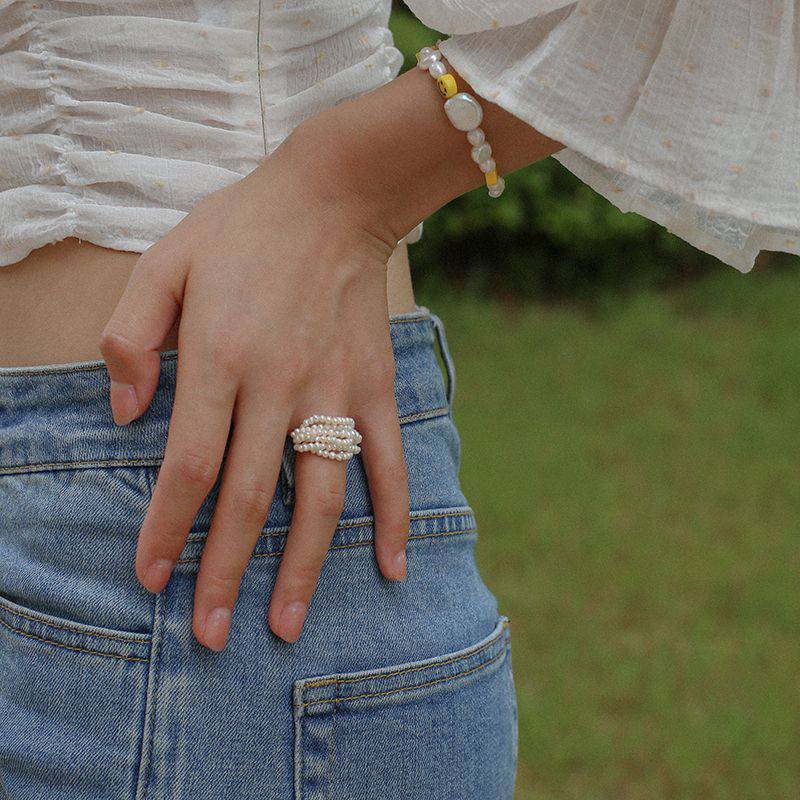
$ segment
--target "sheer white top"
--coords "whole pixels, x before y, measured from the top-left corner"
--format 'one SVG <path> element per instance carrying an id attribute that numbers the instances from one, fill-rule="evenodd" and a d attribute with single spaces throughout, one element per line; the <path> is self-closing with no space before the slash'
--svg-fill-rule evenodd
<path id="1" fill-rule="evenodd" d="M 402 63 L 387 27 L 391 0 L 84 0 L 0 0 L 0 265 L 14 262 L 36 247 L 71 235 L 117 249 L 141 251 L 165 234 L 199 198 L 249 172 L 307 115 L 394 78 Z M 479 93 L 568 146 L 555 158 L 620 208 L 649 216 L 695 245 L 746 271 L 761 248 L 800 254 L 800 108 L 797 80 L 800 56 L 795 43 L 796 5 L 792 0 L 488 0 L 406 0 L 409 6 L 426 24 L 450 37 L 440 46 L 445 56 Z"/>

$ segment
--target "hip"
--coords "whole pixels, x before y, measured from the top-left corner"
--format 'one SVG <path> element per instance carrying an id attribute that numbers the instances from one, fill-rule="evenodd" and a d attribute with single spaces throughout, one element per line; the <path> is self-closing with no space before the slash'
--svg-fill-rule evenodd
<path id="1" fill-rule="evenodd" d="M 440 321 L 424 309 L 392 318 L 391 330 L 397 366 L 396 398 L 408 468 L 412 512 L 408 579 L 400 584 L 383 580 L 373 558 L 371 509 L 366 479 L 359 457 L 348 462 L 345 504 L 300 641 L 290 646 L 270 634 L 265 615 L 293 509 L 293 453 L 289 441 L 268 518 L 246 571 L 227 649 L 218 655 L 198 646 L 191 633 L 192 585 L 216 498 L 215 486 L 199 511 L 173 579 L 157 597 L 142 590 L 133 574 L 136 538 L 163 453 L 174 385 L 175 354 L 162 353 L 162 376 L 152 408 L 126 429 L 115 427 L 105 400 L 108 377 L 101 362 L 0 371 L 0 718 L 9 721 L 0 732 L 1 774 L 13 798 L 114 798 L 237 797 L 360 798 L 374 795 L 376 786 L 392 787 L 382 796 L 412 798 L 511 798 L 516 750 L 516 720 L 507 625 L 474 563 L 476 520 L 458 482 L 460 442 L 450 411 L 455 376 Z M 447 371 L 443 377 L 436 358 L 437 339 Z"/>
<path id="2" fill-rule="evenodd" d="M 121 297 L 140 253 L 116 251 L 72 238 L 37 249 L 20 262 L 0 268 L 0 366 L 51 364 L 101 358 L 99 347 L 100 335 Z M 401 244 L 395 249 L 387 265 L 387 306 L 390 314 L 406 313 L 415 309 L 406 244 Z M 166 337 L 161 349 L 168 350 L 178 347 L 177 323 Z"/>

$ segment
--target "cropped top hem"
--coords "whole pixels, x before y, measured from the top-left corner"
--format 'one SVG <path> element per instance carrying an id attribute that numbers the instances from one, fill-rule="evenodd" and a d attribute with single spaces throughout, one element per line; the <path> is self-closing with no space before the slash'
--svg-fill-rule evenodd
<path id="1" fill-rule="evenodd" d="M 341 101 L 378 87 L 396 76 L 403 62 L 388 26 L 392 0 L 328 0 L 324 3 L 269 3 L 253 0 L 220 3 L 209 0 L 178 0 L 165 4 L 111 2 L 65 3 L 61 0 L 15 1 L 0 3 L 0 267 L 15 263 L 39 247 L 71 237 L 118 250 L 142 252 L 166 235 L 204 197 L 247 176 L 306 118 Z"/>

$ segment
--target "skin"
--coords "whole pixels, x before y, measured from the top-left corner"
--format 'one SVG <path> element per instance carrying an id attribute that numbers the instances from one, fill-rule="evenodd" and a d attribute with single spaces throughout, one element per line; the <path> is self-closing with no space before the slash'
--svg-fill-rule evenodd
<path id="1" fill-rule="evenodd" d="M 160 349 L 177 336 L 178 378 L 164 459 L 138 541 L 136 573 L 143 586 L 156 593 L 166 586 L 199 507 L 218 475 L 227 438 L 231 434 L 218 499 L 196 580 L 193 628 L 197 641 L 214 650 L 224 649 L 242 575 L 270 508 L 286 433 L 311 414 L 351 415 L 363 436 L 362 453 L 375 515 L 375 556 L 380 571 L 389 581 L 405 579 L 409 510 L 408 483 L 394 396 L 394 368 L 388 322 L 387 271 L 397 240 L 444 204 L 484 181 L 471 159 L 466 137 L 447 121 L 436 85 L 428 74 L 414 68 L 383 87 L 327 110 L 302 123 L 258 168 L 240 181 L 201 200 L 181 223 L 137 260 L 98 344 L 112 379 L 110 400 L 116 423 L 127 424 L 147 410 L 158 382 Z M 296 506 L 268 613 L 270 629 L 289 643 L 297 640 L 344 502 L 345 464 L 306 454 L 296 454 Z M 560 150 L 562 146 L 485 99 L 483 127 L 503 175 Z M 461 79 L 460 90 L 473 90 Z"/>

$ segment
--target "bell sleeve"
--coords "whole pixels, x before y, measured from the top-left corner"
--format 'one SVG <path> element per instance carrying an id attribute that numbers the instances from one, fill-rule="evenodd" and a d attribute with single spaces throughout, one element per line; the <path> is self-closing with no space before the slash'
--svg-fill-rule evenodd
<path id="1" fill-rule="evenodd" d="M 566 146 L 553 157 L 622 211 L 634 211 L 662 225 L 696 247 L 745 272 L 750 270 L 760 249 L 800 253 L 800 101 L 798 83 L 800 52 L 795 46 L 796 4 L 785 0 L 584 0 L 567 4 L 560 0 L 405 0 L 421 21 L 448 37 L 439 46 L 446 60 L 481 95 Z M 502 151 L 495 155 L 502 172 Z"/>

